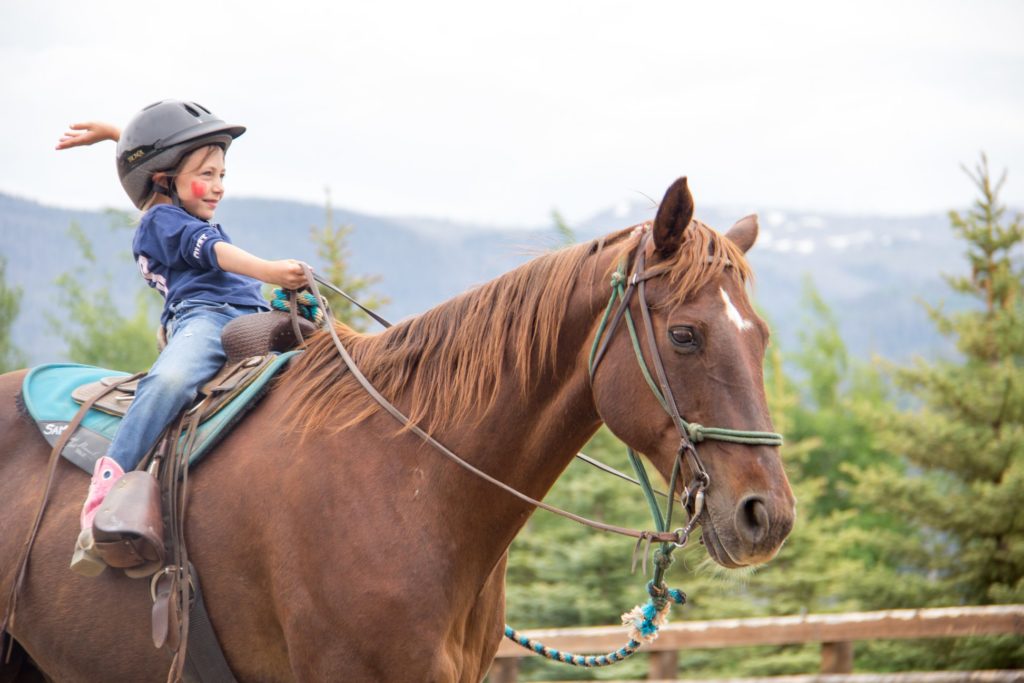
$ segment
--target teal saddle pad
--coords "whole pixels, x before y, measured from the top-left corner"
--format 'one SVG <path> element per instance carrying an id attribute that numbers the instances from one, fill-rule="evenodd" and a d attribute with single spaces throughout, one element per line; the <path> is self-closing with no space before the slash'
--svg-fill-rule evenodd
<path id="1" fill-rule="evenodd" d="M 127 376 L 127 373 L 80 364 L 57 363 L 38 366 L 30 370 L 23 381 L 22 396 L 28 412 L 35 421 L 43 436 L 53 447 L 81 407 L 71 396 L 73 389 L 108 377 Z M 201 424 L 196 435 L 196 446 L 190 457 L 190 464 L 195 464 L 215 445 L 268 390 L 268 382 L 299 351 L 292 351 L 280 355 L 268 364 L 263 373 L 233 399 Z M 76 433 L 72 435 L 62 453 L 65 458 L 88 473 L 92 474 L 96 460 L 106 454 L 122 419 L 96 409 L 90 409 L 82 421 Z"/>

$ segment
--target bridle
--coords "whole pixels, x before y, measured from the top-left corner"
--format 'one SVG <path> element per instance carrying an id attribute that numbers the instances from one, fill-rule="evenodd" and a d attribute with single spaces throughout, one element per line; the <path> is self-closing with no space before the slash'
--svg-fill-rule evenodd
<path id="1" fill-rule="evenodd" d="M 680 442 L 671 477 L 666 513 L 663 517 L 654 497 L 654 491 L 636 453 L 628 448 L 629 455 L 651 509 L 657 531 L 635 530 L 591 520 L 535 499 L 482 471 L 453 452 L 413 422 L 377 390 L 361 371 L 337 334 L 327 301 L 320 295 L 316 279 L 308 267 L 304 266 L 308 288 L 325 308 L 324 324 L 343 362 L 363 389 L 387 412 L 407 429 L 418 436 L 457 465 L 528 504 L 594 528 L 636 538 L 638 547 L 643 542 L 671 543 L 677 548 L 685 545 L 702 512 L 704 495 L 710 484 L 710 479 L 693 443 L 709 438 L 753 445 L 782 445 L 782 436 L 775 433 L 712 428 L 685 421 L 679 413 L 656 343 L 645 291 L 645 281 L 664 273 L 664 269 L 645 269 L 644 249 L 649 233 L 644 231 L 640 239 L 632 275 L 627 278 L 625 260 L 621 261 L 612 279 L 612 294 L 591 349 L 589 368 L 592 379 L 618 324 L 625 318 L 640 367 L 650 387 L 679 430 Z M 687 458 L 694 476 L 693 482 L 685 487 L 683 501 L 691 515 L 686 527 L 669 532 L 675 491 L 683 456 Z M 642 352 L 629 308 L 630 299 L 636 291 L 660 387 L 651 376 Z M 611 315 L 616 299 L 620 301 L 618 309 Z"/>
<path id="2" fill-rule="evenodd" d="M 646 294 L 646 281 L 666 273 L 666 268 L 646 268 L 646 245 L 652 234 L 646 223 L 641 229 L 632 272 L 626 276 L 626 258 L 621 259 L 611 279 L 612 292 L 592 345 L 588 364 L 591 383 L 621 321 L 625 319 L 638 365 L 648 385 L 661 406 L 670 417 L 679 434 L 680 440 L 672 470 L 666 516 L 662 518 L 647 476 L 638 456 L 632 448 L 627 447 L 629 458 L 650 506 L 658 531 L 665 531 L 670 524 L 675 487 L 684 457 L 692 474 L 692 481 L 685 486 L 682 498 L 683 505 L 690 511 L 690 521 L 686 527 L 676 532 L 682 537 L 676 542 L 677 546 L 683 545 L 702 511 L 705 493 L 712 482 L 694 443 L 708 439 L 751 445 L 781 446 L 784 440 L 779 433 L 709 427 L 686 421 L 680 413 L 657 343 Z M 641 313 L 648 348 L 657 379 L 656 383 L 645 359 L 630 308 L 630 302 L 635 292 Z"/>

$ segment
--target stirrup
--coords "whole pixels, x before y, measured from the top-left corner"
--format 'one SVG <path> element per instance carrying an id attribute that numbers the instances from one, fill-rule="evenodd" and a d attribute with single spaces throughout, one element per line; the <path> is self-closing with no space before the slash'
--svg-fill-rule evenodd
<path id="1" fill-rule="evenodd" d="M 76 541 L 75 550 L 70 563 L 71 570 L 80 575 L 91 578 L 95 577 L 102 573 L 108 566 L 100 557 L 96 551 L 91 527 L 81 531 Z"/>

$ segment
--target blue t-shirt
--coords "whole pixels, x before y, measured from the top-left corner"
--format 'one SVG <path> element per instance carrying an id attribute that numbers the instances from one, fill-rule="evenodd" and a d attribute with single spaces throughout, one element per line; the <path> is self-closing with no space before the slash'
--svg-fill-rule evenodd
<path id="1" fill-rule="evenodd" d="M 214 249 L 216 242 L 232 242 L 221 227 L 195 217 L 178 206 L 162 204 L 149 209 L 143 216 L 133 238 L 133 252 L 143 278 L 166 298 L 161 320 L 164 325 L 170 317 L 169 306 L 187 299 L 201 299 L 214 302 L 258 307 L 269 311 L 269 306 L 262 294 L 260 281 L 250 277 L 225 271 L 219 267 Z"/>

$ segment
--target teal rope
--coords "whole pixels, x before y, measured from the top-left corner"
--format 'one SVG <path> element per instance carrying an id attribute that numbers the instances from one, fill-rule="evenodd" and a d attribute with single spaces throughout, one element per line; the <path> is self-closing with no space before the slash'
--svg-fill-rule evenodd
<path id="1" fill-rule="evenodd" d="M 297 310 L 302 317 L 319 325 L 323 325 L 324 315 L 323 307 L 312 293 L 307 291 L 296 292 Z M 279 288 L 275 288 L 270 303 L 273 309 L 280 311 L 287 312 L 291 310 L 287 292 Z"/>
<path id="2" fill-rule="evenodd" d="M 638 605 L 622 616 L 622 624 L 630 626 L 630 638 L 627 644 L 617 650 L 601 655 L 582 655 L 560 651 L 521 634 L 506 623 L 504 635 L 512 641 L 533 652 L 550 660 L 586 668 L 606 667 L 634 655 L 644 642 L 650 642 L 657 638 L 661 626 L 667 623 L 671 605 L 684 605 L 688 599 L 681 590 L 669 588 L 663 582 L 664 575 L 673 561 L 672 555 L 677 546 L 664 542 L 654 554 L 655 569 L 652 580 L 646 585 L 650 598 L 643 606 Z M 666 524 L 656 504 L 652 504 L 652 512 L 660 531 Z M 642 465 L 638 470 L 638 476 L 646 477 Z M 636 457 L 633 451 L 629 449 L 631 457 Z"/>
<path id="3" fill-rule="evenodd" d="M 685 605 L 686 595 L 677 589 L 655 588 L 653 580 L 648 586 L 648 592 L 651 597 L 643 606 L 638 606 L 622 617 L 623 623 L 631 626 L 631 636 L 627 644 L 617 650 L 601 655 L 582 655 L 566 652 L 551 648 L 538 641 L 525 636 L 506 624 L 504 634 L 510 640 L 531 651 L 550 660 L 586 668 L 604 667 L 626 659 L 635 654 L 644 642 L 650 642 L 657 637 L 660 627 L 666 623 L 670 607 L 674 604 Z"/>
<path id="4" fill-rule="evenodd" d="M 642 643 L 634 639 L 630 639 L 626 645 L 615 651 L 602 655 L 581 655 L 565 652 L 546 646 L 542 643 L 524 636 L 510 626 L 506 624 L 504 635 L 517 644 L 539 655 L 551 660 L 586 668 L 594 668 L 607 666 L 626 659 L 633 655 L 641 647 Z"/>

